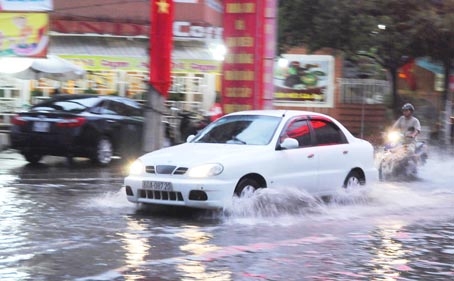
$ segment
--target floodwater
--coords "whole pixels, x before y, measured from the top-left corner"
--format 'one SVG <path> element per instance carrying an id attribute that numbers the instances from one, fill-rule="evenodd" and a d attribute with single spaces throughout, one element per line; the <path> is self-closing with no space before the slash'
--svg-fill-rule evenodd
<path id="1" fill-rule="evenodd" d="M 99 280 L 285 280 L 454 280 L 454 188 L 453 183 L 454 155 L 434 153 L 420 172 L 420 180 L 413 182 L 383 182 L 372 185 L 367 193 L 350 198 L 337 197 L 329 203 L 322 203 L 298 189 L 289 187 L 278 190 L 266 190 L 253 198 L 235 201 L 233 208 L 222 212 L 195 211 L 184 209 L 154 208 L 137 206 L 128 202 L 121 187 L 125 169 L 122 162 L 107 168 L 98 168 L 85 161 L 76 162 L 75 166 L 69 167 L 62 161 L 55 160 L 33 168 L 13 154 L 0 164 L 0 280 L 74 280 L 78 281 Z"/>

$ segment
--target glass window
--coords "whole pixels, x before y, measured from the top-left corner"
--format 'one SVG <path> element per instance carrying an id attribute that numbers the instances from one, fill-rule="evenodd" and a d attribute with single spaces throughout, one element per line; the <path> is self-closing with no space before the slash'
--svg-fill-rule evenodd
<path id="1" fill-rule="evenodd" d="M 281 140 L 286 137 L 288 137 L 293 138 L 297 140 L 299 144 L 299 147 L 306 147 L 311 145 L 312 143 L 310 131 L 310 128 L 307 120 L 303 120 L 299 119 L 301 120 L 295 120 L 291 122 L 284 132 L 283 137 L 282 135 Z"/>
<path id="2" fill-rule="evenodd" d="M 347 143 L 346 138 L 342 131 L 333 123 L 327 120 L 322 120 L 314 119 L 310 121 L 315 134 L 317 145 L 327 145 L 340 144 Z"/>
<path id="3" fill-rule="evenodd" d="M 32 107 L 32 110 L 55 110 L 73 112 L 81 112 L 90 107 L 96 104 L 100 100 L 96 98 L 89 98 L 81 99 L 76 98 L 74 99 L 59 99 L 46 101 L 42 103 L 36 105 Z"/>
<path id="4" fill-rule="evenodd" d="M 257 145 L 265 145 L 270 142 L 281 120 L 280 117 L 249 115 L 238 115 L 236 116 L 231 116 L 220 119 L 216 122 L 212 123 L 195 138 L 193 142 L 220 143 L 238 144 Z"/>

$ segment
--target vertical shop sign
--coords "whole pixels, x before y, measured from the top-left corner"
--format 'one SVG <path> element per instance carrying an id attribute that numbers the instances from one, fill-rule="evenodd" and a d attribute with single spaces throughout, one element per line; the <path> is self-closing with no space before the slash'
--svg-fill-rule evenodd
<path id="1" fill-rule="evenodd" d="M 266 56 L 271 53 L 274 58 L 274 51 L 273 47 L 265 47 L 265 41 L 271 39 L 266 44 L 275 45 L 275 38 L 271 38 L 275 33 L 271 30 L 275 27 L 266 25 L 275 23 L 266 21 L 266 11 L 272 12 L 273 4 L 277 4 L 275 0 L 254 1 L 252 0 L 226 0 L 224 3 L 224 40 L 227 47 L 227 54 L 223 66 L 222 99 L 223 106 L 226 113 L 242 110 L 257 109 L 263 108 L 264 84 L 266 78 L 265 71 L 269 71 L 270 67 L 267 67 Z"/>
<path id="2" fill-rule="evenodd" d="M 173 30 L 174 7 L 173 0 L 151 0 L 151 17 L 150 40 L 150 83 L 163 97 L 167 98 L 168 92 L 171 82 L 171 61 Z"/>
<path id="3" fill-rule="evenodd" d="M 264 34 L 262 42 L 264 47 L 263 54 L 263 88 L 261 91 L 263 92 L 262 103 L 262 108 L 269 109 L 273 107 L 274 85 L 273 80 L 275 63 L 276 53 L 276 45 L 277 37 L 276 39 L 277 17 L 277 0 L 268 0 L 264 2 L 265 8 L 264 12 L 264 16 L 263 33 Z"/>
<path id="4" fill-rule="evenodd" d="M 12 56 L 21 57 L 31 57 L 35 58 L 42 57 L 46 57 L 49 43 L 48 29 L 49 21 L 47 13 L 28 13 L 2 12 L 0 15 L 0 57 Z"/>

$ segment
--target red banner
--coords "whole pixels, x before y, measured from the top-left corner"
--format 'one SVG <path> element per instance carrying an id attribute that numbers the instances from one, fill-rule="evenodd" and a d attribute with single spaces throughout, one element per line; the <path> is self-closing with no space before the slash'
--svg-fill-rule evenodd
<path id="1" fill-rule="evenodd" d="M 270 108 L 272 99 L 272 79 L 275 51 L 275 34 L 276 0 L 224 0 L 224 39 L 227 49 L 227 54 L 223 65 L 222 100 L 225 114 L 235 111 L 255 109 Z"/>
<path id="2" fill-rule="evenodd" d="M 167 98 L 168 94 L 168 90 L 171 84 L 171 66 L 172 40 L 173 36 L 172 32 L 174 13 L 174 7 L 173 0 L 151 0 L 151 17 L 150 40 L 150 84 L 163 96 Z"/>
<path id="3" fill-rule="evenodd" d="M 223 66 L 222 97 L 222 101 L 225 113 L 243 110 L 257 109 L 255 102 L 255 96 L 257 94 L 257 86 L 261 81 L 256 80 L 260 77 L 258 66 L 259 66 L 256 50 L 257 44 L 257 36 L 256 32 L 257 28 L 257 10 L 256 1 L 250 0 L 226 0 L 224 3 L 224 40 L 228 49 Z"/>

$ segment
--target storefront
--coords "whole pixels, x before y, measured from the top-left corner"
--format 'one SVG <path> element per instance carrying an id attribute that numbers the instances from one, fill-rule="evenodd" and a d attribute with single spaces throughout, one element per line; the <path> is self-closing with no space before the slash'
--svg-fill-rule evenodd
<path id="1" fill-rule="evenodd" d="M 113 94 L 138 99 L 143 99 L 148 87 L 148 66 L 149 62 L 146 53 L 149 41 L 145 38 L 93 37 L 71 36 L 52 36 L 49 53 L 68 60 L 85 69 L 87 73 L 83 79 L 75 81 L 60 82 L 55 80 L 45 79 L 26 81 L 4 76 L 0 81 L 0 88 L 8 88 L 8 94 L 4 93 L 4 97 L 13 97 L 24 96 L 21 102 L 32 101 L 33 96 L 40 95 L 46 97 L 50 95 L 58 88 L 60 92 L 69 93 L 86 93 Z M 202 107 L 206 109 L 214 102 L 216 93 L 220 91 L 221 61 L 215 59 L 214 54 L 198 42 L 189 42 L 175 42 L 172 65 L 172 77 L 173 81 L 170 91 L 170 97 L 178 97 L 187 101 L 193 101 L 200 102 Z"/>

